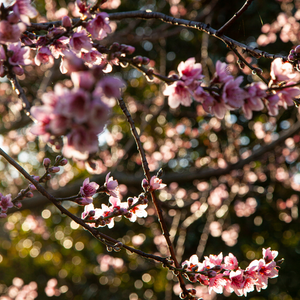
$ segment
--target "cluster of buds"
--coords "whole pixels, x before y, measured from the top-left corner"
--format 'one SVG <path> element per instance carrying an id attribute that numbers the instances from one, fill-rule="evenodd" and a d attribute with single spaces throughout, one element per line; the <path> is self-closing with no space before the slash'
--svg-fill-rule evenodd
<path id="1" fill-rule="evenodd" d="M 293 50 L 292 48 L 288 56 L 288 61 L 292 63 L 297 70 L 298 71 L 300 71 L 300 45 L 296 46 Z"/>
<path id="2" fill-rule="evenodd" d="M 133 54 L 135 52 L 135 48 L 132 46 L 124 44 L 120 44 L 116 42 L 115 42 L 109 47 L 110 52 L 114 52 L 116 56 L 122 56 L 122 54 L 129 55 Z"/>

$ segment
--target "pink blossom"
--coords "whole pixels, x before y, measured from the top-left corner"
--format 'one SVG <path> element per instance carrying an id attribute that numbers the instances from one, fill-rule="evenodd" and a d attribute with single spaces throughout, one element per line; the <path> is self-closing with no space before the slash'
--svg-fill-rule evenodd
<path id="1" fill-rule="evenodd" d="M 190 58 L 184 62 L 181 62 L 178 66 L 178 70 L 180 78 L 180 80 L 184 81 L 186 85 L 188 85 L 192 84 L 194 80 L 200 80 L 204 77 L 202 74 L 202 65 L 199 63 L 195 63 L 195 59 L 196 58 L 192 57 Z"/>
<path id="2" fill-rule="evenodd" d="M 79 88 L 80 89 L 74 89 L 65 95 L 66 98 L 65 101 L 66 104 L 64 112 L 66 116 L 74 118 L 75 122 L 80 124 L 86 121 L 87 121 L 88 115 L 90 109 L 91 103 L 90 94 L 84 90 Z"/>
<path id="3" fill-rule="evenodd" d="M 128 219 L 132 222 L 135 222 L 138 216 L 140 218 L 144 218 L 148 215 L 146 210 L 147 206 L 147 204 L 140 204 L 138 205 L 137 205 L 130 210 L 131 214 L 130 218 Z M 132 205 L 136 204 L 138 202 L 138 198 L 134 196 Z"/>
<path id="4" fill-rule="evenodd" d="M 183 81 L 179 80 L 170 85 L 167 86 L 163 93 L 165 96 L 169 96 L 168 101 L 169 106 L 172 108 L 176 108 L 181 104 L 184 106 L 190 106 L 192 102 L 191 92 L 190 91 L 187 87 Z"/>
<path id="5" fill-rule="evenodd" d="M 64 51 L 68 50 L 67 49 L 67 45 L 69 42 L 69 38 L 64 36 L 63 36 L 58 39 L 55 39 L 52 43 L 50 47 L 52 55 L 57 59 L 60 57 L 58 56 L 63 56 Z"/>
<path id="6" fill-rule="evenodd" d="M 91 33 L 93 39 L 101 40 L 107 36 L 107 33 L 111 33 L 111 29 L 109 25 L 109 21 L 108 14 L 104 12 L 100 13 L 98 13 L 95 18 L 88 22 L 88 24 L 86 28 L 89 33 Z"/>
<path id="7" fill-rule="evenodd" d="M 263 259 L 264 259 L 266 263 L 268 263 L 273 260 L 278 256 L 278 251 L 273 250 L 273 252 L 270 247 L 266 249 L 263 248 L 262 251 L 263 255 Z"/>
<path id="8" fill-rule="evenodd" d="M 156 176 L 152 176 L 150 180 L 150 190 L 158 190 L 162 189 L 167 185 L 162 183 L 162 179 L 161 179 Z"/>
<path id="9" fill-rule="evenodd" d="M 105 221 L 106 224 L 103 226 L 107 225 L 109 229 L 113 228 L 114 226 L 114 219 L 113 217 L 109 218 L 112 213 L 114 212 L 114 207 L 109 207 L 104 204 L 102 204 L 101 207 L 102 212 L 104 213 L 102 215 L 104 218 L 109 217 Z"/>
<path id="10" fill-rule="evenodd" d="M 224 269 L 230 270 L 234 270 L 238 269 L 238 261 L 236 257 L 231 253 L 229 253 L 229 255 L 224 257 L 224 266 L 223 264 Z"/>
<path id="11" fill-rule="evenodd" d="M 291 80 L 295 78 L 297 74 L 295 72 L 292 64 L 288 62 L 282 62 L 284 61 L 280 58 L 276 58 L 271 64 L 271 70 L 270 74 L 273 81 L 279 82 L 283 81 L 287 81 Z"/>
<path id="12" fill-rule="evenodd" d="M 261 97 L 262 98 L 266 97 L 267 84 L 260 82 L 255 82 L 250 85 L 245 87 L 245 91 L 246 90 L 248 94 L 245 100 L 245 102 L 243 106 L 243 110 L 247 119 L 251 119 L 252 117 L 252 111 L 259 111 L 263 109 L 264 107 Z"/>
<path id="13" fill-rule="evenodd" d="M 254 276 L 257 280 L 256 285 L 257 290 L 260 291 L 261 288 L 264 289 L 267 287 L 268 283 L 268 278 L 274 278 L 278 276 L 278 270 L 276 267 L 276 262 L 272 261 L 268 263 L 266 263 L 264 259 L 259 259 L 261 260 L 255 260 L 250 263 L 246 270 L 252 275 L 254 271 L 255 272 Z"/>
<path id="14" fill-rule="evenodd" d="M 97 135 L 95 132 L 88 130 L 84 127 L 80 126 L 76 126 L 78 127 L 72 129 L 70 133 L 67 136 L 67 142 L 64 144 L 63 153 L 65 157 L 74 157 L 83 160 L 87 158 L 90 152 L 91 153 L 96 153 L 98 150 L 98 142 Z"/>
<path id="15" fill-rule="evenodd" d="M 13 54 L 10 58 L 9 56 L 9 63 L 12 65 L 27 65 L 31 64 L 31 60 L 29 59 L 30 55 L 30 48 L 28 47 L 21 47 L 21 43 L 19 41 L 18 43 L 10 44 L 9 43 L 8 50 L 9 50 L 13 52 Z"/>
<path id="16" fill-rule="evenodd" d="M 76 33 L 73 34 L 70 40 L 70 46 L 73 51 L 77 53 L 82 52 L 89 52 L 92 48 L 92 46 L 90 38 L 89 39 L 88 34 L 85 29 L 78 28 Z"/>
<path id="17" fill-rule="evenodd" d="M 103 131 L 105 124 L 107 123 L 110 111 L 108 106 L 104 103 L 102 101 L 93 99 L 92 103 L 90 107 L 90 111 L 88 115 L 88 119 L 87 122 L 90 128 L 95 131 L 99 133 Z"/>
<path id="18" fill-rule="evenodd" d="M 235 271 L 231 271 L 229 275 L 230 282 L 228 283 L 227 284 L 225 288 L 230 292 L 234 292 L 233 291 L 239 296 L 242 296 L 244 292 L 243 290 L 245 282 L 244 279 L 244 271 L 242 270 L 239 270 Z"/>
<path id="19" fill-rule="evenodd" d="M 106 181 L 104 185 L 107 189 L 108 190 L 108 194 L 115 197 L 118 197 L 118 192 L 119 194 L 118 187 L 118 181 L 113 179 L 113 177 L 109 177 L 110 173 L 110 171 L 106 176 Z"/>
<path id="20" fill-rule="evenodd" d="M 38 67 L 39 66 L 43 63 L 45 64 L 48 63 L 53 64 L 54 62 L 54 58 L 51 53 L 50 49 L 47 47 L 42 47 L 40 48 L 39 48 L 35 57 L 35 63 Z"/>
<path id="21" fill-rule="evenodd" d="M 278 113 L 278 104 L 280 99 L 278 95 L 276 94 L 271 94 L 273 95 L 268 95 L 266 98 L 268 102 L 267 104 L 268 112 L 269 110 L 269 115 L 274 116 L 276 116 Z"/>
<path id="22" fill-rule="evenodd" d="M 31 4 L 31 0 L 16 0 L 16 4 L 14 7 L 14 12 L 18 14 L 23 22 L 28 25 L 30 25 L 30 23 L 29 18 L 33 18 L 37 15 L 37 11 L 36 10 Z"/>
<path id="23" fill-rule="evenodd" d="M 108 98 L 119 98 L 121 95 L 120 89 L 125 86 L 125 82 L 122 80 L 118 78 L 110 76 L 105 76 L 107 77 L 102 78 L 97 84 L 95 91 L 93 95 L 103 95 L 107 97 Z"/>
<path id="24" fill-rule="evenodd" d="M 4 44 L 7 43 L 11 43 L 18 42 L 20 39 L 21 35 L 26 29 L 26 25 L 23 23 L 11 24 L 7 21 L 6 20 L 2 20 L 0 23 L 0 43 Z"/>
<path id="25" fill-rule="evenodd" d="M 90 6 L 85 4 L 87 3 L 85 2 L 80 0 L 76 0 L 76 4 L 79 10 L 79 13 L 86 16 L 86 17 L 90 17 L 90 12 L 89 14 Z"/>
<path id="26" fill-rule="evenodd" d="M 83 206 L 91 204 L 93 202 L 93 198 L 91 197 L 82 197 L 80 198 L 79 198 L 75 200 L 78 204 Z"/>
<path id="27" fill-rule="evenodd" d="M 71 78 L 75 88 L 80 88 L 89 91 L 93 86 L 95 82 L 95 79 L 91 72 L 87 71 L 83 71 L 79 72 L 72 72 L 71 74 Z"/>
<path id="28" fill-rule="evenodd" d="M 94 49 L 90 50 L 92 51 L 86 52 L 82 52 L 81 55 L 82 60 L 86 62 L 86 63 L 89 67 L 93 67 L 95 65 L 100 65 L 102 63 L 103 59 L 103 55 L 98 51 Z"/>
<path id="29" fill-rule="evenodd" d="M 83 183 L 83 185 L 80 189 L 80 194 L 84 197 L 91 197 L 96 193 L 99 186 L 96 182 L 89 182 L 89 178 L 86 178 Z"/>
<path id="30" fill-rule="evenodd" d="M 82 219 L 86 219 L 88 216 L 88 220 L 96 220 L 100 218 L 103 214 L 103 213 L 102 209 L 96 208 L 95 209 L 93 203 L 89 204 L 84 206 L 84 211 L 82 212 L 81 217 Z M 90 223 L 88 224 L 92 227 L 95 227 L 95 225 L 94 223 Z"/>
<path id="31" fill-rule="evenodd" d="M 225 63 L 220 62 L 222 61 L 217 61 L 216 66 L 215 80 L 218 82 L 227 83 L 225 82 L 229 81 L 233 79 L 233 77 L 230 73 L 228 69 L 228 65 Z"/>
<path id="32" fill-rule="evenodd" d="M 288 106 L 293 106 L 294 104 L 293 100 L 295 97 L 300 95 L 300 89 L 297 87 L 288 87 L 288 84 L 287 87 L 279 91 L 277 91 L 277 96 L 278 94 L 280 101 L 279 99 L 278 105 L 283 106 L 286 110 Z M 290 84 L 294 83 L 292 82 L 288 83 Z"/>
<path id="33" fill-rule="evenodd" d="M 72 27 L 72 21 L 68 16 L 64 16 L 62 19 L 62 26 L 66 28 L 68 28 Z"/>
<path id="34" fill-rule="evenodd" d="M 223 87 L 222 94 L 222 100 L 223 98 L 225 104 L 231 109 L 236 109 L 242 107 L 244 103 L 244 99 L 247 97 L 247 93 L 241 88 L 239 86 L 243 80 L 243 76 L 240 76 L 235 79 L 228 80 Z"/>
<path id="35" fill-rule="evenodd" d="M 88 68 L 84 65 L 84 61 L 80 58 L 75 55 L 72 51 L 65 51 L 63 52 L 64 58 L 63 56 L 61 62 L 60 66 L 60 70 L 62 74 L 70 73 L 74 72 L 83 71 L 87 69 Z"/>
<path id="36" fill-rule="evenodd" d="M 222 251 L 218 256 L 216 255 L 209 255 L 209 257 L 205 256 L 204 259 L 205 257 L 205 262 L 206 266 L 213 267 L 217 265 L 221 265 L 221 264 L 223 260 L 223 256 Z"/>
<path id="37" fill-rule="evenodd" d="M 5 196 L 1 193 L 0 194 L 0 203 L 1 213 L 6 213 L 8 209 L 13 207 L 13 203 L 11 201 L 11 194 L 9 194 Z"/>

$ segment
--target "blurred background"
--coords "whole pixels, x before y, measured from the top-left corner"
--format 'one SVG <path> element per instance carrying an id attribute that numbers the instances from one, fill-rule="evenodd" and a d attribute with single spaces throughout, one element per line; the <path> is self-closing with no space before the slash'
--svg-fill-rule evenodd
<path id="1" fill-rule="evenodd" d="M 222 121 L 205 113 L 201 105 L 195 102 L 190 106 L 171 110 L 162 92 L 165 85 L 158 80 L 149 83 L 141 72 L 131 67 L 113 66 L 112 74 L 124 79 L 128 84 L 123 96 L 140 133 L 151 171 L 164 170 L 163 181 L 169 185 L 158 193 L 179 261 L 184 261 L 197 252 L 200 261 L 210 254 L 233 253 L 245 269 L 252 260 L 262 258 L 262 247 L 280 251 L 278 258 L 284 258 L 279 277 L 269 280 L 269 287 L 260 293 L 253 292 L 247 297 L 252 300 L 299 300 L 300 232 L 298 209 L 300 185 L 299 131 L 298 110 L 295 106 L 282 111 L 275 117 L 270 117 L 266 110 L 255 112 L 251 121 L 247 120 L 240 111 L 230 111 Z M 94 299 L 153 299 L 177 299 L 180 290 L 175 276 L 160 265 L 124 251 L 108 253 L 104 246 L 36 193 L 32 199 L 25 200 L 21 211 L 10 211 L 8 218 L 0 221 L 0 299 L 18 299 L 23 292 L 30 299 Z M 249 69 L 239 69 L 234 55 L 221 41 L 198 31 L 169 25 L 157 20 L 128 19 L 111 23 L 114 32 L 100 43 L 108 46 L 114 42 L 124 43 L 136 47 L 135 54 L 150 57 L 150 66 L 163 75 L 176 72 L 179 63 L 193 57 L 202 64 L 207 83 L 213 74 L 217 59 L 227 63 L 233 75 L 244 75 L 244 84 L 259 80 Z M 84 179 L 88 177 L 102 186 L 108 171 L 119 181 L 122 197 L 135 196 L 141 192 L 140 182 L 143 177 L 141 162 L 128 126 L 120 109 L 115 105 L 107 128 L 99 137 L 100 152 L 89 162 L 71 161 L 47 183 L 47 188 L 58 198 L 77 194 Z M 287 55 L 292 47 L 299 44 L 300 1 L 268 1 L 254 1 L 248 9 L 226 33 L 229 37 L 271 53 Z M 53 160 L 59 153 L 29 132 L 31 121 L 22 111 L 22 106 L 7 80 L 2 77 L 0 85 L 0 145 L 32 175 L 42 175 L 44 170 L 41 164 L 45 156 Z M 239 10 L 243 1 L 202 0 L 132 1 L 110 0 L 102 6 L 103 11 L 113 12 L 149 9 L 184 19 L 203 21 L 217 30 Z M 148 217 L 132 224 L 128 219 L 117 219 L 114 229 L 103 228 L 102 232 L 145 252 L 165 256 L 169 254 L 151 202 L 148 208 Z M 52 89 L 56 82 L 61 81 L 68 87 L 73 83 L 58 71 L 59 61 L 53 65 L 27 66 L 24 74 L 19 79 L 31 103 L 38 103 L 42 93 Z M 34 22 L 58 20 L 68 13 L 70 17 L 77 17 L 74 3 L 63 0 L 36 0 L 34 4 L 40 14 Z M 0 191 L 13 197 L 28 184 L 16 170 L 0 159 Z M 263 76 L 269 80 L 271 60 L 254 58 L 243 53 L 250 63 L 263 69 Z M 194 284 L 198 296 L 206 299 L 237 299 L 236 294 L 224 295 L 208 294 L 207 289 Z M 84 208 L 67 202 L 63 205 L 79 217 Z M 101 194 L 94 201 L 95 207 L 108 203 L 108 196 Z"/>

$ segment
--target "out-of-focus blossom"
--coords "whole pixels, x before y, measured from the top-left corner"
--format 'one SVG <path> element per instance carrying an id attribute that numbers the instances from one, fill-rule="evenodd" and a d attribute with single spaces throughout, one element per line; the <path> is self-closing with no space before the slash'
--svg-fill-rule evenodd
<path id="1" fill-rule="evenodd" d="M 7 21 L 6 20 L 2 20 L 0 23 L 0 43 L 4 44 L 8 43 L 12 43 L 19 42 L 21 35 L 26 29 L 26 25 L 23 23 L 11 24 Z"/>
<path id="2" fill-rule="evenodd" d="M 211 205 L 218 207 L 219 207 L 222 205 L 223 199 L 224 201 L 227 197 L 228 199 L 228 191 L 226 190 L 226 186 L 223 184 L 220 185 L 220 186 L 216 188 L 211 192 L 209 197 L 208 200 L 208 204 Z"/>
<path id="3" fill-rule="evenodd" d="M 9 194 L 5 196 L 1 193 L 0 194 L 0 203 L 1 213 L 1 217 L 6 217 L 6 212 L 7 214 L 8 209 L 13 207 L 13 204 L 11 200 L 11 194 Z"/>
<path id="4" fill-rule="evenodd" d="M 31 60 L 29 59 L 30 55 L 30 48 L 28 47 L 21 47 L 21 43 L 19 41 L 18 43 L 14 43 L 10 44 L 9 43 L 8 50 L 13 52 L 13 54 L 10 58 L 9 56 L 9 63 L 12 65 L 27 65 L 31 64 Z"/>
<path id="5" fill-rule="evenodd" d="M 109 21 L 108 14 L 104 12 L 102 12 L 98 14 L 97 13 L 96 17 L 89 21 L 86 28 L 88 32 L 92 35 L 92 38 L 99 40 L 101 40 L 106 37 L 109 32 L 110 34 L 112 30 L 111 29 L 109 25 Z"/>
<path id="6" fill-rule="evenodd" d="M 89 52 L 92 48 L 92 46 L 90 38 L 89 39 L 88 34 L 85 29 L 79 28 L 78 28 L 76 33 L 73 34 L 70 40 L 70 46 L 72 50 L 76 53 L 85 52 Z"/>
<path id="7" fill-rule="evenodd" d="M 29 18 L 33 18 L 36 17 L 37 13 L 37 11 L 31 4 L 31 0 L 16 0 L 16 4 L 14 7 L 14 13 L 15 13 L 20 16 L 20 18 L 25 24 L 30 25 L 30 21 Z"/>

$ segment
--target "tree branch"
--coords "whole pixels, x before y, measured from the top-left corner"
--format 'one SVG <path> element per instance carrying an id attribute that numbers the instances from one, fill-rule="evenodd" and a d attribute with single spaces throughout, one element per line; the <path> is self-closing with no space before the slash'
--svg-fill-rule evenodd
<path id="1" fill-rule="evenodd" d="M 240 10 L 236 13 L 234 15 L 231 19 L 224 24 L 221 28 L 217 30 L 216 35 L 221 35 L 240 17 L 247 9 L 253 1 L 254 0 L 246 0 L 246 1 Z"/>

